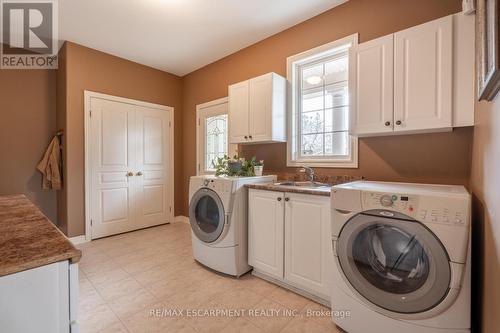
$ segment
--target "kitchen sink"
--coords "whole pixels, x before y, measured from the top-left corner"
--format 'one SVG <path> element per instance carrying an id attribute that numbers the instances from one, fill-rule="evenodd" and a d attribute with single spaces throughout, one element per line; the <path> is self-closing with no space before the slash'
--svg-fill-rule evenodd
<path id="1" fill-rule="evenodd" d="M 314 188 L 329 187 L 330 185 L 318 182 L 304 181 L 282 181 L 284 182 L 280 182 L 273 184 L 276 186 L 294 187 L 307 188 Z"/>

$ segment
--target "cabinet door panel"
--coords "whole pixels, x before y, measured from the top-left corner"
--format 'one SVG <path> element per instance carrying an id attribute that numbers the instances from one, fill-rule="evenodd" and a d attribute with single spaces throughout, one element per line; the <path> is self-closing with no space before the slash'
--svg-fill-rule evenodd
<path id="1" fill-rule="evenodd" d="M 249 136 L 249 81 L 244 81 L 239 83 L 229 86 L 229 110 L 228 114 L 229 122 L 229 143 L 233 144 L 247 142 L 248 140 L 244 138 Z"/>
<path id="2" fill-rule="evenodd" d="M 330 202 L 329 198 L 316 196 L 286 193 L 290 200 L 285 203 L 285 279 L 300 288 L 313 293 L 328 300 L 330 295 L 331 271 L 333 263 L 333 253 L 331 247 Z"/>
<path id="3" fill-rule="evenodd" d="M 250 116 L 249 121 L 250 133 L 251 137 L 250 141 L 268 141 L 272 140 L 272 99 L 273 89 L 272 74 L 267 74 L 250 80 L 249 83 L 249 112 Z"/>
<path id="4" fill-rule="evenodd" d="M 395 131 L 406 131 L 447 128 L 452 126 L 452 17 L 449 16 L 395 33 L 395 102 L 394 109 Z"/>
<path id="5" fill-rule="evenodd" d="M 248 218 L 249 226 L 249 264 L 258 270 L 279 279 L 283 278 L 283 254 L 284 220 L 283 193 L 278 192 L 255 190 L 249 190 L 249 197 Z"/>
<path id="6" fill-rule="evenodd" d="M 350 98 L 350 130 L 352 135 L 361 135 L 385 133 L 393 131 L 393 38 L 393 34 L 352 47 L 350 51 L 350 75 L 349 84 L 351 97 Z"/>

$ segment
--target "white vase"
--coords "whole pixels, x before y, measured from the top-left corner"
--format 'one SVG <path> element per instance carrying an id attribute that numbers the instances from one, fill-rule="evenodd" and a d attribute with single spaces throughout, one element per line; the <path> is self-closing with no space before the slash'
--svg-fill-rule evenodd
<path id="1" fill-rule="evenodd" d="M 262 176 L 263 172 L 263 166 L 254 166 L 254 171 L 256 176 Z"/>

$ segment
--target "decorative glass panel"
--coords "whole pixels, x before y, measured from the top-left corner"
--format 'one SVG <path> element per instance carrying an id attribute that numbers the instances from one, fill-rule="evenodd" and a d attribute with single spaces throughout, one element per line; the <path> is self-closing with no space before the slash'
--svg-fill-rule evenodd
<path id="1" fill-rule="evenodd" d="M 205 123 L 205 170 L 210 171 L 216 170 L 215 169 L 216 158 L 222 157 L 228 153 L 227 134 L 227 114 L 223 114 L 225 115 L 220 115 L 206 118 Z"/>

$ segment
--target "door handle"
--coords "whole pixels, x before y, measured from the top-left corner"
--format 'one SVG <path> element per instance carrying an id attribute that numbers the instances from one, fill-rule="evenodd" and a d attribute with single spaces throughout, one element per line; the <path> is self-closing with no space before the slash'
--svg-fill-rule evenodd
<path id="1" fill-rule="evenodd" d="M 249 135 L 249 139 L 252 139 L 252 135 Z"/>
<path id="2" fill-rule="evenodd" d="M 402 122 L 403 121 L 400 120 L 396 121 L 396 125 L 398 125 L 398 126 L 402 124 Z"/>
<path id="3" fill-rule="evenodd" d="M 291 198 L 287 197 L 285 199 L 286 202 L 290 201 L 290 199 Z"/>
<path id="4" fill-rule="evenodd" d="M 134 175 L 134 173 L 132 172 L 127 172 L 126 176 L 129 177 L 135 176 Z"/>
<path id="5" fill-rule="evenodd" d="M 136 176 L 141 176 L 144 174 L 140 171 L 136 173 Z"/>
<path id="6" fill-rule="evenodd" d="M 385 124 L 385 126 L 388 126 L 386 127 L 390 126 L 391 122 L 390 121 L 386 121 Z"/>
<path id="7" fill-rule="evenodd" d="M 248 139 L 248 136 L 244 136 L 244 139 Z"/>
<path id="8" fill-rule="evenodd" d="M 279 197 L 278 196 L 277 201 L 282 201 L 282 199 L 283 198 Z"/>

